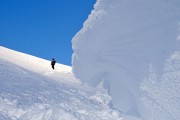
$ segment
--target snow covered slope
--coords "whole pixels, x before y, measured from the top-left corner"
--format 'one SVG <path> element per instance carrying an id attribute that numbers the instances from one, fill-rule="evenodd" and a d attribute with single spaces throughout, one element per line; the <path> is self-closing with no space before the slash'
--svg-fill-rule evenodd
<path id="1" fill-rule="evenodd" d="M 32 71 L 42 75 L 42 74 L 49 77 L 57 80 L 58 79 L 64 79 L 76 82 L 80 82 L 76 79 L 75 79 L 72 73 L 72 68 L 69 66 L 64 65 L 57 63 L 56 63 L 55 67 L 55 71 L 52 70 L 51 66 L 51 62 L 47 60 L 42 59 L 34 56 L 19 52 L 13 50 L 0 46 L 0 53 L 1 59 L 8 61 L 23 68 L 28 69 L 30 71 Z"/>
<path id="2" fill-rule="evenodd" d="M 73 63 L 73 71 L 78 79 L 79 79 L 83 82 L 92 86 L 97 86 L 102 80 L 104 83 L 104 87 L 108 89 L 109 93 L 112 97 L 112 102 L 113 106 L 129 115 L 135 116 L 149 120 L 179 120 L 179 108 L 173 107 L 169 111 L 168 106 L 179 106 L 180 101 L 179 94 L 180 88 L 174 85 L 179 83 L 180 78 L 179 73 L 179 65 L 180 37 L 180 1 L 178 0 L 97 0 L 93 10 L 85 22 L 83 27 L 74 37 L 72 42 L 74 51 L 72 63 Z M 148 83 L 153 81 L 152 68 L 157 77 L 155 83 Z M 173 103 L 166 101 L 162 101 L 162 99 L 171 100 L 167 98 L 172 98 Z M 154 85 L 157 89 L 158 93 L 154 92 Z M 170 91 L 165 92 L 165 90 L 169 90 L 169 87 L 172 87 Z M 178 93 L 169 94 L 174 91 Z M 164 111 L 161 115 L 160 111 Z M 171 57 L 175 59 L 176 63 Z"/>
<path id="3" fill-rule="evenodd" d="M 71 72 L 71 67 L 58 64 L 54 67 L 57 69 L 53 71 L 50 67 L 50 62 L 33 56 L 18 52 L 2 47 L 0 47 L 0 120 L 123 120 L 118 111 L 111 109 L 108 105 L 111 99 L 111 98 L 104 89 L 100 88 L 93 88 L 84 86 L 77 80 L 73 76 Z"/>

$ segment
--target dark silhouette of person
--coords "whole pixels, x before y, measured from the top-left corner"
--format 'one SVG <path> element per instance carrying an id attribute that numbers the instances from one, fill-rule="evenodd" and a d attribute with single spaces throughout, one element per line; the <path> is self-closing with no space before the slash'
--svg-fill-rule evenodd
<path id="1" fill-rule="evenodd" d="M 54 58 L 51 60 L 51 65 L 54 71 L 54 67 L 56 62 Z"/>

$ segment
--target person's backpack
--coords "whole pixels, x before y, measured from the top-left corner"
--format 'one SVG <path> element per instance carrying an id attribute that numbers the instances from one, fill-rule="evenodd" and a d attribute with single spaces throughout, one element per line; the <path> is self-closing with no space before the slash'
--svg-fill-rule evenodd
<path id="1" fill-rule="evenodd" d="M 52 60 L 51 63 L 51 65 L 55 65 L 56 61 L 54 60 Z"/>

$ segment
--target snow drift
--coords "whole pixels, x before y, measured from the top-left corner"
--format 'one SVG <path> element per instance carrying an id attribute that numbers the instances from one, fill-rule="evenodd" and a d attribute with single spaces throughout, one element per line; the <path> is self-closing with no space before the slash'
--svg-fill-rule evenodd
<path id="1" fill-rule="evenodd" d="M 179 42 L 180 24 L 180 1 L 176 0 L 172 1 L 162 0 L 152 0 L 148 1 L 140 0 L 115 0 L 111 1 L 107 0 L 97 0 L 91 13 L 85 22 L 83 27 L 74 37 L 72 41 L 74 53 L 73 54 L 72 64 L 74 75 L 84 83 L 93 86 L 97 86 L 102 80 L 104 85 L 104 86 L 112 97 L 112 106 L 129 115 L 135 116 L 147 120 L 152 120 L 156 119 L 161 120 L 168 119 L 175 120 L 179 119 L 179 111 L 176 107 L 168 109 L 171 105 L 175 106 L 179 105 L 180 101 L 179 94 L 180 88 L 174 85 L 179 84 L 180 77 L 179 74 L 179 54 L 180 46 Z M 151 71 L 152 67 L 155 75 L 159 76 L 153 84 L 151 83 L 153 78 Z M 156 90 L 160 91 L 157 97 L 154 91 L 154 85 L 156 86 Z M 165 91 L 168 87 L 172 87 L 171 90 L 165 93 Z M 155 99 L 148 99 L 149 96 L 156 96 Z M 176 102 L 167 102 L 172 98 Z M 173 63 L 172 57 L 177 60 Z M 176 77 L 167 77 L 176 74 Z M 172 92 L 177 92 L 171 95 L 169 94 Z M 154 95 L 150 95 L 152 91 Z M 160 111 L 164 112 L 160 115 Z M 159 115 L 155 113 L 159 111 Z M 167 101 L 162 101 L 167 98 Z M 155 104 L 157 106 L 150 106 Z M 151 102 L 153 104 L 147 104 Z M 175 70 L 175 65 L 177 65 Z M 169 85 L 170 82 L 172 86 Z"/>

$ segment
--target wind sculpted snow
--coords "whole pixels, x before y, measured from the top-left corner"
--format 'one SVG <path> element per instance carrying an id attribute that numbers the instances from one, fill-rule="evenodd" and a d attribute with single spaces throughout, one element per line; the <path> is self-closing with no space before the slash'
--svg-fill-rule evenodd
<path id="1" fill-rule="evenodd" d="M 148 77 L 147 78 L 143 80 L 141 87 L 142 91 L 143 91 L 143 95 L 142 100 L 145 107 L 146 105 L 146 113 L 150 113 L 145 115 L 148 119 L 153 120 L 166 120 L 164 119 L 173 120 L 179 120 L 180 118 L 180 108 L 179 110 L 180 102 L 180 56 L 180 52 L 175 52 L 171 57 L 166 60 L 163 71 L 163 74 L 159 74 L 156 72 L 156 68 L 155 68 L 151 66 L 149 72 L 150 73 Z"/>
<path id="2" fill-rule="evenodd" d="M 104 89 L 100 88 L 93 88 L 84 86 L 74 78 L 70 71 L 70 67 L 61 65 L 57 65 L 55 71 L 51 69 L 50 64 L 45 64 L 51 62 L 42 59 L 18 52 L 2 47 L 0 47 L 0 108 L 0 120 L 122 120 L 120 113 L 116 110 L 111 109 L 108 105 L 111 99 L 111 98 Z M 20 56 L 28 56 L 30 60 L 34 60 L 32 64 L 36 64 L 36 66 L 31 66 L 26 68 L 26 63 L 23 63 L 20 65 L 17 64 L 21 61 L 18 61 L 19 57 Z M 22 57 L 21 59 L 25 62 L 26 60 Z M 44 70 L 44 68 L 48 68 Z M 31 64 L 31 62 L 28 63 Z"/>
<path id="3" fill-rule="evenodd" d="M 104 86 L 108 91 L 112 99 L 112 105 L 116 108 L 128 115 L 136 116 L 142 119 L 148 120 L 175 119 L 179 118 L 177 107 L 171 111 L 167 110 L 165 103 L 169 106 L 173 104 L 179 106 L 180 98 L 175 96 L 179 94 L 173 94 L 173 96 L 177 102 L 164 102 L 160 99 L 168 99 L 169 95 L 167 96 L 163 95 L 165 91 L 170 85 L 168 81 L 172 81 L 172 84 L 176 84 L 175 80 L 180 79 L 178 75 L 175 77 L 170 78 L 167 76 L 172 76 L 173 74 L 179 74 L 178 69 L 174 69 L 173 71 L 168 73 L 163 69 L 169 69 L 176 64 L 171 64 L 167 67 L 166 60 L 169 60 L 171 56 L 180 50 L 179 36 L 180 8 L 180 0 L 175 0 L 171 1 L 165 0 L 151 0 L 147 1 L 141 0 L 115 0 L 111 1 L 107 0 L 98 0 L 88 18 L 84 23 L 83 27 L 74 37 L 72 41 L 74 53 L 73 54 L 73 71 L 76 77 L 84 83 L 95 87 L 102 81 L 104 82 Z M 165 77 L 162 79 L 157 79 L 163 81 L 167 85 L 161 85 L 161 91 L 159 97 L 152 102 L 151 107 L 146 105 L 148 104 L 147 96 L 143 96 L 145 91 L 141 89 L 142 85 L 149 86 L 149 82 L 143 82 L 151 75 L 150 66 L 156 69 L 155 74 Z M 178 92 L 179 88 L 173 85 L 171 89 L 174 91 Z M 164 103 L 159 106 L 153 106 L 153 105 L 159 101 Z M 150 87 L 147 92 L 154 91 L 153 87 Z M 156 114 L 163 110 L 163 114 Z M 156 107 L 161 107 L 163 109 L 156 109 Z M 160 84 L 158 81 L 153 84 Z"/>

